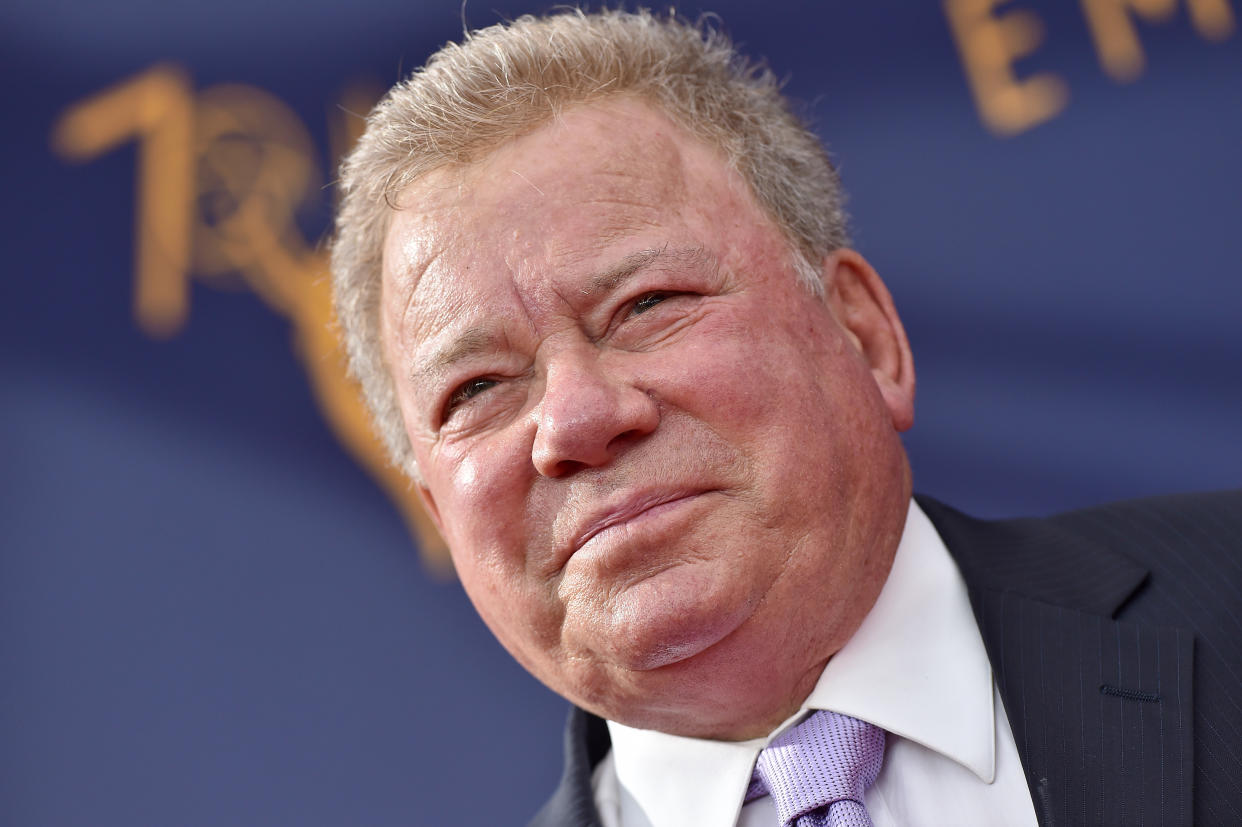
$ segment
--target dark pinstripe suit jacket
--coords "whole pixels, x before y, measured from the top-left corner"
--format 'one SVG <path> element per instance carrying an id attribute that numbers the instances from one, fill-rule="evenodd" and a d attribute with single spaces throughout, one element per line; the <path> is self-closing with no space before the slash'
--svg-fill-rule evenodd
<path id="1" fill-rule="evenodd" d="M 932 500 L 918 498 L 962 571 L 1010 722 L 1041 825 L 1242 825 L 1242 492 L 1168 497 L 1109 505 L 1050 518 L 987 522 L 970 518 Z M 560 787 L 532 822 L 536 827 L 598 825 L 590 784 L 591 770 L 610 748 L 603 720 L 573 708 L 565 733 L 566 764 Z"/>

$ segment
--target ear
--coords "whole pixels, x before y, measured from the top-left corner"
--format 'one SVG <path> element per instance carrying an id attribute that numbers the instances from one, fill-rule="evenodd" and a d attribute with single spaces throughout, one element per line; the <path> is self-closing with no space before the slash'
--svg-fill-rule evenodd
<path id="1" fill-rule="evenodd" d="M 845 330 L 869 366 L 891 415 L 894 428 L 901 432 L 913 426 L 915 383 L 914 367 L 909 343 L 889 292 L 876 272 L 860 254 L 853 250 L 843 249 L 826 256 L 822 276 L 826 287 L 826 300 L 832 313 Z"/>

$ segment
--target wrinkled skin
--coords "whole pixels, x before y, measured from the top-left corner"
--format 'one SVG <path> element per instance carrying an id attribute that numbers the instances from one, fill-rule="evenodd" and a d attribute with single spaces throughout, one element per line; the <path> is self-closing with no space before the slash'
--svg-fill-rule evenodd
<path id="1" fill-rule="evenodd" d="M 829 288 L 821 299 L 797 282 L 788 243 L 718 152 L 688 135 L 656 109 L 632 99 L 614 98 L 578 107 L 472 165 L 434 172 L 411 185 L 394 212 L 384 251 L 381 319 L 384 350 L 422 477 L 419 491 L 449 544 L 461 582 L 485 621 L 514 657 L 552 689 L 591 711 L 630 725 L 693 736 L 738 739 L 764 734 L 798 708 L 832 654 L 847 641 L 879 594 L 900 537 L 910 492 L 909 470 L 898 434 L 913 421 L 913 369 L 907 341 L 884 285 L 858 253 L 840 250 L 819 263 Z"/>

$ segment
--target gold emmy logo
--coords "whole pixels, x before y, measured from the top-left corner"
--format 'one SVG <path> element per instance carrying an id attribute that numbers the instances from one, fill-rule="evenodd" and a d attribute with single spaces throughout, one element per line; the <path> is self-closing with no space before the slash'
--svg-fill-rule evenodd
<path id="1" fill-rule="evenodd" d="M 175 335 L 184 325 L 189 312 L 191 275 L 221 287 L 240 277 L 265 303 L 289 319 L 294 329 L 293 346 L 304 367 L 323 415 L 349 453 L 370 473 L 399 508 L 433 572 L 451 572 L 447 549 L 403 474 L 390 466 L 372 428 L 358 389 L 347 374 L 338 344 L 330 298 L 327 255 L 322 246 L 309 244 L 295 224 L 297 211 L 320 191 L 313 144 L 304 125 L 283 102 L 255 86 L 219 85 L 195 94 L 185 72 L 173 65 L 159 65 L 69 107 L 53 129 L 53 145 L 63 157 L 84 162 L 132 139 L 138 142 L 133 311 L 139 326 L 155 338 Z M 340 106 L 328 113 L 333 156 L 339 158 L 360 135 L 364 114 L 379 96 L 375 91 L 357 87 L 347 90 Z"/>
<path id="2" fill-rule="evenodd" d="M 995 135 L 1014 136 L 1056 116 L 1063 110 L 1068 99 L 1068 87 L 1060 77 L 1044 71 L 1020 80 L 1014 72 L 1014 64 L 1037 50 L 1043 38 L 1043 22 L 1033 11 L 1013 8 L 997 15 L 998 7 L 1010 5 L 1008 0 L 941 0 L 981 120 Z M 1180 0 L 1081 0 L 1083 14 L 1103 71 L 1117 82 L 1131 82 L 1141 75 L 1146 61 L 1135 27 L 1135 16 L 1154 23 L 1164 23 L 1174 16 Z M 1191 23 L 1203 38 L 1218 42 L 1228 39 L 1236 27 L 1230 0 L 1184 0 Z"/>

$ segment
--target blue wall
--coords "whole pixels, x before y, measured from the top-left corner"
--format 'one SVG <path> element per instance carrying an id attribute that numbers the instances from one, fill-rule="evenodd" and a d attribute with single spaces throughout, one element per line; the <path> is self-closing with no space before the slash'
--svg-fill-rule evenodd
<path id="1" fill-rule="evenodd" d="M 516 825 L 532 812 L 557 779 L 563 703 L 526 676 L 491 639 L 458 587 L 418 551 L 406 518 L 324 412 L 306 320 L 288 286 L 310 288 L 331 210 L 331 160 L 363 87 L 388 85 L 461 30 L 460 3 L 216 2 L 210 5 L 17 0 L 0 11 L 4 154 L 0 156 L 6 269 L 0 283 L 0 823 L 18 825 L 255 824 L 491 824 L 494 813 L 469 809 L 484 800 L 506 801 Z M 1027 99 L 1005 131 L 988 124 L 989 100 L 971 92 L 982 71 L 972 60 L 994 19 L 955 36 L 950 13 L 966 4 L 881 0 L 822 3 L 778 1 L 711 5 L 748 52 L 766 56 L 827 139 L 850 193 L 858 244 L 892 288 L 913 342 L 920 381 L 916 428 L 908 439 L 918 488 L 981 514 L 1038 513 L 1146 493 L 1239 485 L 1242 476 L 1242 285 L 1242 34 L 1187 12 L 1210 4 L 1183 0 L 1166 20 L 1133 19 L 1142 65 L 1100 62 L 1127 32 L 1114 23 L 1101 47 L 1085 10 L 1110 6 L 1099 2 L 1003 3 L 991 16 L 1032 15 L 1044 32 L 1033 50 L 1001 68 L 1011 83 L 1052 82 L 1052 98 Z M 214 234 L 187 242 L 185 318 L 135 315 L 136 234 L 167 226 L 168 216 L 138 216 L 142 151 L 156 152 L 161 176 L 179 163 L 149 137 L 190 110 L 195 128 L 253 104 L 258 115 L 206 153 L 189 141 L 194 178 L 181 198 Z M 102 90 L 155 77 L 168 120 L 142 124 L 146 138 L 68 157 L 61 117 Z M 258 242 L 227 238 L 233 198 L 274 192 L 306 172 L 288 220 L 265 217 L 299 265 L 238 264 Z M 539 7 L 493 2 L 467 5 L 471 27 Z M 87 119 L 97 142 L 109 126 L 98 110 Z M 284 169 L 271 190 L 248 177 Z M 122 102 L 109 111 L 140 120 L 140 107 Z M 245 84 L 241 98 L 222 98 L 221 84 Z"/>

